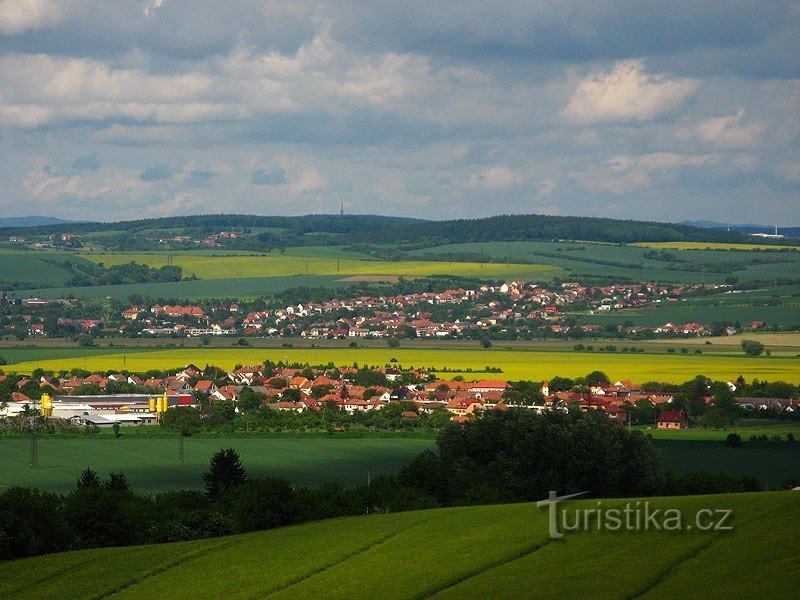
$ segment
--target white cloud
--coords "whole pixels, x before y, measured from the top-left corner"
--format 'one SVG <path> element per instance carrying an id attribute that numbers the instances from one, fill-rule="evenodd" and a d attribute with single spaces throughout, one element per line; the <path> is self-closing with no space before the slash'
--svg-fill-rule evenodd
<path id="1" fill-rule="evenodd" d="M 744 110 L 740 109 L 733 115 L 711 118 L 701 121 L 691 128 L 684 128 L 678 131 L 678 136 L 684 138 L 696 138 L 707 144 L 726 149 L 736 149 L 752 147 L 761 143 L 766 126 L 760 122 L 753 122 L 747 123 L 743 122 L 745 114 Z"/>
<path id="2" fill-rule="evenodd" d="M 718 161 L 719 157 L 713 154 L 697 155 L 688 155 L 669 152 L 659 152 L 634 156 L 628 155 L 621 155 L 614 157 L 600 167 L 594 167 L 576 175 L 576 179 L 587 189 L 594 191 L 606 192 L 618 195 L 622 195 L 652 187 L 654 176 L 671 178 L 675 174 L 676 170 L 682 167 L 697 167 L 711 164 Z"/>
<path id="3" fill-rule="evenodd" d="M 468 177 L 467 182 L 470 187 L 487 189 L 492 190 L 504 190 L 521 184 L 523 180 L 522 176 L 517 172 L 505 167 L 500 166 L 496 166 L 472 174 Z"/>
<path id="4" fill-rule="evenodd" d="M 28 30 L 41 29 L 59 23 L 63 17 L 62 3 L 49 0 L 0 0 L 0 35 L 16 35 Z"/>
<path id="5" fill-rule="evenodd" d="M 66 196 L 81 199 L 93 199 L 102 198 L 106 200 L 123 197 L 134 198 L 152 187 L 149 183 L 141 180 L 134 172 L 116 168 L 101 168 L 95 171 L 67 174 L 62 174 L 48 166 L 30 170 L 24 178 L 22 184 L 24 190 L 36 201 L 52 202 Z"/>
<path id="6" fill-rule="evenodd" d="M 665 75 L 649 75 L 644 73 L 644 60 L 626 60 L 615 63 L 611 71 L 604 71 L 590 75 L 579 82 L 568 104 L 562 111 L 562 115 L 569 121 L 580 124 L 603 122 L 649 121 L 675 108 L 697 89 L 698 83 L 694 80 L 686 78 L 671 78 Z"/>
<path id="7" fill-rule="evenodd" d="M 143 10 L 143 14 L 148 17 L 154 14 L 157 10 L 161 8 L 164 3 L 164 0 L 148 0 L 145 4 L 145 6 Z"/>

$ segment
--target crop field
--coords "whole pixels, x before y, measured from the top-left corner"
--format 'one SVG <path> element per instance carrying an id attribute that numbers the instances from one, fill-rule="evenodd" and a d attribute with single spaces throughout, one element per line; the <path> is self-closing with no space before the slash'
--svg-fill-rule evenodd
<path id="1" fill-rule="evenodd" d="M 670 322 L 680 325 L 689 322 L 696 322 L 710 324 L 716 321 L 738 322 L 745 327 L 752 321 L 763 321 L 772 325 L 800 325 L 800 306 L 767 306 L 725 305 L 717 306 L 684 302 L 677 304 L 665 304 L 661 306 L 637 311 L 610 311 L 606 313 L 591 315 L 580 315 L 579 319 L 580 323 L 617 324 L 629 321 L 634 325 L 657 326 Z"/>
<path id="2" fill-rule="evenodd" d="M 45 252 L 0 249 L 0 284 L 11 284 L 18 283 L 36 285 L 57 285 L 65 283 L 75 275 L 70 270 L 63 267 L 64 261 L 68 260 L 78 264 L 84 263 L 88 267 L 94 268 L 92 264 L 82 258 L 69 253 Z"/>
<path id="3" fill-rule="evenodd" d="M 242 463 L 251 477 L 282 477 L 297 485 L 317 486 L 330 481 L 353 487 L 365 483 L 368 475 L 393 474 L 423 451 L 435 447 L 434 437 L 406 438 L 386 437 L 352 439 L 281 435 L 266 437 L 240 435 L 191 436 L 184 441 L 185 460 L 183 468 L 177 465 L 179 439 L 161 434 L 140 435 L 135 431 L 124 431 L 120 439 L 109 435 L 83 436 L 39 436 L 38 441 L 40 468 L 28 469 L 29 441 L 27 437 L 0 437 L 3 465 L 0 469 L 0 490 L 16 484 L 65 494 L 73 489 L 80 472 L 89 467 L 104 476 L 111 472 L 125 472 L 134 490 L 148 493 L 179 489 L 199 489 L 211 455 L 221 448 L 235 447 L 242 458 Z M 677 474 L 695 471 L 755 477 L 765 489 L 778 489 L 786 480 L 800 476 L 797 470 L 797 448 L 787 444 L 743 447 L 736 449 L 726 448 L 721 441 L 728 432 L 691 429 L 669 439 L 654 431 L 654 444 L 663 457 L 665 468 Z M 762 432 L 770 436 L 784 427 L 765 427 L 741 433 L 744 438 Z M 800 438 L 800 425 L 785 427 Z"/>
<path id="4" fill-rule="evenodd" d="M 42 436 L 38 439 L 40 469 L 28 469 L 29 441 L 26 437 L 0 437 L 0 449 L 3 459 L 0 469 L 0 491 L 12 485 L 23 485 L 56 492 L 67 492 L 72 490 L 81 471 L 90 467 L 104 476 L 111 472 L 125 472 L 133 489 L 140 492 L 156 492 L 174 489 L 202 489 L 202 473 L 207 472 L 210 458 L 220 448 L 233 447 L 238 451 L 250 477 L 283 477 L 298 485 L 314 486 L 333 481 L 349 487 L 366 483 L 368 472 L 373 476 L 396 472 L 424 450 L 433 447 L 434 439 L 396 438 L 363 439 L 224 437 L 187 437 L 184 445 L 185 459 L 183 468 L 178 466 L 178 438 L 126 436 L 123 429 L 123 436 L 117 439 L 109 436 L 85 437 L 68 437 Z"/>
<path id="5" fill-rule="evenodd" d="M 450 244 L 411 251 L 408 255 L 434 257 L 439 254 L 458 253 L 480 254 L 492 257 L 497 262 L 524 260 L 562 268 L 577 276 L 629 278 L 633 280 L 690 283 L 722 283 L 729 277 L 734 276 L 743 281 L 767 279 L 781 277 L 800 277 L 800 252 L 768 252 L 755 249 L 749 252 L 712 250 L 698 249 L 671 249 L 673 258 L 651 255 L 653 249 L 634 245 L 605 244 L 571 241 L 541 242 L 498 242 Z"/>
<path id="6" fill-rule="evenodd" d="M 224 538 L 152 546 L 87 550 L 50 555 L 0 564 L 0 596 L 11 598 L 119 597 L 124 598 L 245 598 L 271 596 L 279 598 L 446 598 L 617 597 L 670 598 L 694 597 L 700 590 L 715 597 L 791 598 L 796 585 L 796 562 L 800 546 L 800 494 L 771 493 L 643 499 L 662 514 L 670 508 L 681 512 L 681 531 L 644 530 L 617 532 L 592 529 L 565 533 L 564 539 L 553 542 L 548 533 L 548 512 L 531 504 L 465 507 L 343 518 Z M 700 510 L 732 510 L 731 531 L 700 531 L 697 516 Z M 597 509 L 596 500 L 580 500 L 560 505 L 573 518 L 574 510 Z M 602 507 L 624 509 L 625 500 L 603 500 Z"/>
<path id="7" fill-rule="evenodd" d="M 754 357 L 703 354 L 607 353 L 592 353 L 487 349 L 441 351 L 437 350 L 361 348 L 219 348 L 201 347 L 192 349 L 157 350 L 132 353 L 120 352 L 91 356 L 36 360 L 7 365 L 4 370 L 29 373 L 36 368 L 56 371 L 83 368 L 90 370 L 124 370 L 142 372 L 152 369 L 174 369 L 193 363 L 201 367 L 210 364 L 230 370 L 234 365 L 259 363 L 265 360 L 319 364 L 384 366 L 394 358 L 402 367 L 432 367 L 435 372 L 446 368 L 455 372 L 439 373 L 443 378 L 461 374 L 467 379 L 540 380 L 558 375 L 572 377 L 585 375 L 594 370 L 604 371 L 613 379 L 628 379 L 641 382 L 650 381 L 684 382 L 699 374 L 720 380 L 731 380 L 741 375 L 749 380 L 755 378 L 800 383 L 800 357 Z M 498 374 L 482 372 L 486 366 L 502 368 L 503 372 Z M 478 372 L 469 374 L 468 369 Z"/>
<path id="8" fill-rule="evenodd" d="M 406 261 L 383 261 L 356 259 L 346 259 L 321 256 L 276 255 L 260 256 L 205 256 L 177 253 L 172 255 L 172 264 L 182 267 L 184 276 L 194 275 L 201 279 L 216 279 L 310 275 L 321 275 L 347 277 L 354 275 L 376 275 L 421 276 L 440 274 L 494 278 L 528 278 L 548 279 L 562 272 L 557 267 L 535 264 L 488 264 L 460 262 Z M 163 253 L 153 254 L 121 253 L 117 254 L 95 254 L 86 257 L 93 261 L 107 266 L 134 262 L 147 264 L 153 267 L 168 265 L 169 255 Z"/>
<path id="9" fill-rule="evenodd" d="M 792 245 L 784 245 L 731 243 L 699 242 L 677 241 L 670 242 L 642 242 L 631 244 L 632 246 L 659 249 L 700 250 L 708 249 L 713 250 L 742 250 L 746 251 L 755 250 L 779 250 L 783 249 L 796 250 L 800 250 L 800 246 Z"/>
<path id="10" fill-rule="evenodd" d="M 353 284 L 344 280 L 339 276 L 309 275 L 292 276 L 231 278 L 159 283 L 131 284 L 61 288 L 49 288 L 22 290 L 14 293 L 20 297 L 58 298 L 68 295 L 85 299 L 97 299 L 110 297 L 125 301 L 133 294 L 155 298 L 186 298 L 190 299 L 211 298 L 230 298 L 247 299 L 279 293 L 291 288 L 302 287 L 345 287 Z"/>

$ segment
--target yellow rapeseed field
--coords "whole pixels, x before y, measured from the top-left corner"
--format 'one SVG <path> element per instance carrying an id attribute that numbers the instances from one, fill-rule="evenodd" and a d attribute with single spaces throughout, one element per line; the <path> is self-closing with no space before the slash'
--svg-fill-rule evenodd
<path id="1" fill-rule="evenodd" d="M 88 260 L 108 266 L 135 262 L 156 267 L 167 265 L 170 257 L 173 265 L 182 267 L 184 276 L 193 275 L 201 279 L 216 279 L 305 275 L 340 275 L 344 277 L 363 275 L 424 276 L 436 274 L 445 274 L 493 278 L 548 278 L 563 272 L 558 268 L 547 265 L 527 264 L 421 261 L 375 261 L 363 259 L 306 257 L 283 255 L 255 256 L 216 256 L 184 254 L 143 253 L 85 254 Z"/>
<path id="2" fill-rule="evenodd" d="M 37 368 L 56 371 L 80 368 L 96 371 L 119 370 L 142 372 L 152 369 L 173 369 L 193 363 L 200 367 L 210 364 L 229 369 L 238 364 L 255 364 L 267 359 L 314 364 L 333 363 L 338 366 L 359 365 L 386 365 L 393 357 L 404 367 L 430 367 L 457 371 L 441 375 L 446 378 L 460 373 L 467 379 L 540 380 L 558 375 L 572 377 L 585 375 L 594 370 L 604 371 L 613 379 L 626 379 L 636 381 L 684 382 L 700 374 L 719 380 L 731 380 L 741 375 L 748 380 L 755 378 L 800 383 L 800 358 L 770 357 L 753 358 L 733 355 L 645 353 L 607 353 L 478 349 L 429 350 L 425 349 L 326 348 L 322 349 L 195 348 L 160 350 L 127 354 L 121 353 L 25 362 L 6 366 L 4 370 L 28 373 Z M 469 369 L 480 371 L 487 366 L 502 368 L 502 374 L 463 372 Z"/>

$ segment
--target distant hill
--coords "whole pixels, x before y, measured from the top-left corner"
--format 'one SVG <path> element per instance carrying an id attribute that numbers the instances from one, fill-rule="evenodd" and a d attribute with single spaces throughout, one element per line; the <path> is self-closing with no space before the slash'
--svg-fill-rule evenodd
<path id="1" fill-rule="evenodd" d="M 198 239 L 232 228 L 240 232 L 238 238 L 225 244 L 230 248 L 259 250 L 268 247 L 315 246 L 349 244 L 400 244 L 424 247 L 443 244 L 468 242 L 557 240 L 562 239 L 616 243 L 679 241 L 742 243 L 753 242 L 746 232 L 700 227 L 677 223 L 665 223 L 588 217 L 537 215 L 502 215 L 486 218 L 437 221 L 375 215 L 344 215 L 316 214 L 292 217 L 223 214 L 157 218 L 114 223 L 61 223 L 20 228 L 19 232 L 30 236 L 63 233 L 77 233 L 90 241 L 92 232 L 114 232 L 113 236 L 104 236 L 102 242 L 108 248 L 119 250 L 148 249 L 152 247 L 152 237 L 161 235 L 158 230 L 167 230 Z M 5 228 L 3 235 L 18 233 L 12 228 Z M 763 239 L 758 243 L 771 243 Z"/>
<path id="2" fill-rule="evenodd" d="M 723 229 L 747 234 L 760 233 L 765 233 L 770 234 L 775 232 L 775 225 L 743 224 L 730 224 L 711 221 L 682 221 L 681 224 L 702 228 L 711 229 Z M 800 238 L 800 227 L 784 227 L 778 226 L 778 233 L 787 237 Z"/>
<path id="3" fill-rule="evenodd" d="M 0 218 L 0 228 L 25 228 L 51 225 L 55 225 L 77 223 L 77 221 L 66 220 L 53 217 L 43 216 L 27 216 L 23 217 L 16 217 Z"/>

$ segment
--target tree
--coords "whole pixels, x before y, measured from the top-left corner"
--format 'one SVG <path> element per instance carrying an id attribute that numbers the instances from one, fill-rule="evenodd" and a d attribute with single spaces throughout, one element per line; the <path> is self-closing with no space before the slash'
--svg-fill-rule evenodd
<path id="1" fill-rule="evenodd" d="M 565 494 L 589 490 L 595 497 L 658 495 L 666 481 L 660 454 L 641 432 L 625 428 L 597 411 L 533 414 L 529 411 L 512 409 L 507 411 L 488 411 L 477 421 L 444 427 L 437 440 L 441 459 L 449 466 L 454 499 L 468 502 L 493 497 L 500 501 L 530 501 L 545 497 L 551 489 Z"/>
<path id="2" fill-rule="evenodd" d="M 96 472 L 90 468 L 86 468 L 81 474 L 77 482 L 77 488 L 99 488 L 101 484 L 100 480 Z"/>
<path id="3" fill-rule="evenodd" d="M 388 338 L 387 339 L 387 345 L 391 348 L 398 348 L 400 345 L 400 341 L 398 338 L 394 337 L 390 337 Z"/>
<path id="4" fill-rule="evenodd" d="M 218 498 L 223 494 L 244 484 L 247 479 L 246 472 L 242 465 L 238 452 L 232 448 L 218 450 L 211 458 L 209 471 L 203 474 L 207 496 L 212 499 Z"/>
<path id="5" fill-rule="evenodd" d="M 297 511 L 294 501 L 294 496 L 292 488 L 289 482 L 283 479 L 260 479 L 246 482 L 237 492 L 233 505 L 232 519 L 237 532 L 246 532 L 273 528 L 290 524 L 294 521 Z"/>
<path id="6" fill-rule="evenodd" d="M 761 355 L 764 351 L 764 345 L 760 342 L 753 340 L 742 340 L 741 345 L 745 353 L 749 356 L 757 356 Z"/>
<path id="7" fill-rule="evenodd" d="M 585 381 L 587 386 L 594 386 L 604 384 L 606 385 L 610 383 L 608 376 L 604 372 L 598 371 L 594 371 L 585 376 Z"/>

